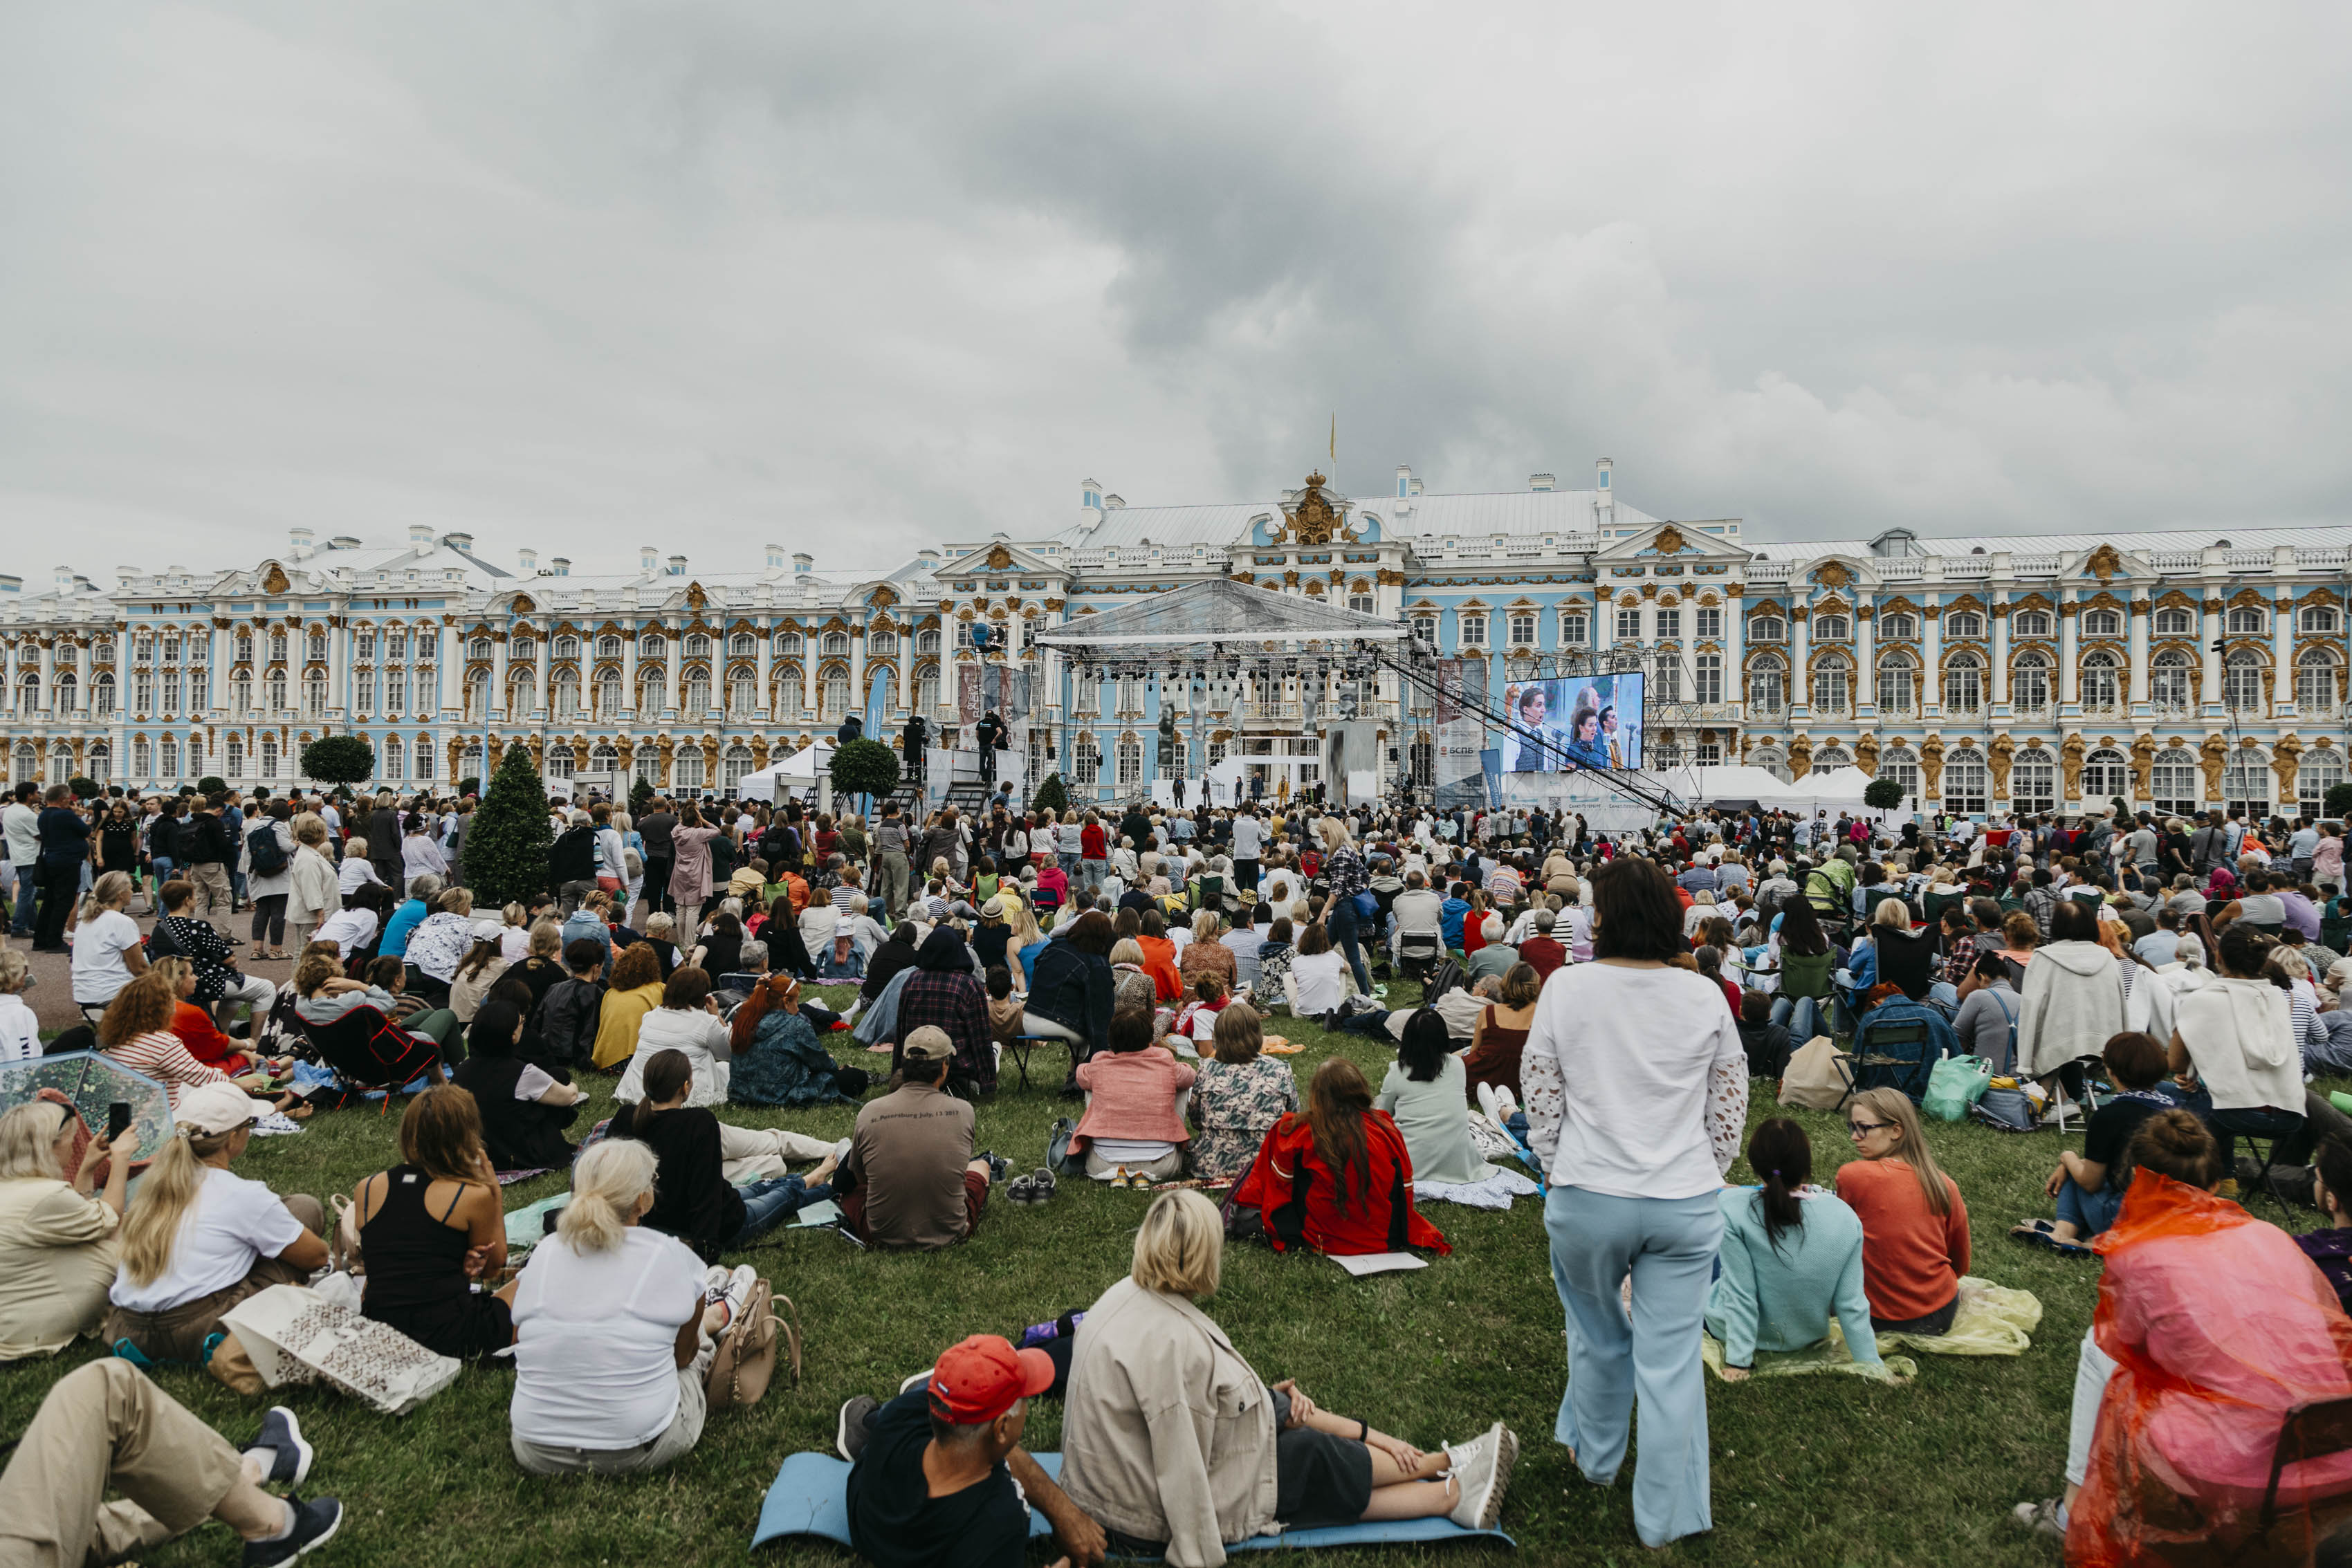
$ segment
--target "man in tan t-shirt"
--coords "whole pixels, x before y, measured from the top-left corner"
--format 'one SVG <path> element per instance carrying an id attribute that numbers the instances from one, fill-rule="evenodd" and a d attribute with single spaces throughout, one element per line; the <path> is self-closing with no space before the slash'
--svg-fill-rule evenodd
<path id="1" fill-rule="evenodd" d="M 870 1245 L 889 1249 L 933 1249 L 963 1241 L 976 1229 L 983 1212 L 992 1169 L 986 1162 L 973 1157 L 976 1116 L 972 1106 L 946 1093 L 941 1086 L 955 1048 L 948 1033 L 933 1025 L 912 1030 L 901 1047 L 902 1087 L 862 1107 L 848 1153 L 834 1180 L 849 1229 Z"/>

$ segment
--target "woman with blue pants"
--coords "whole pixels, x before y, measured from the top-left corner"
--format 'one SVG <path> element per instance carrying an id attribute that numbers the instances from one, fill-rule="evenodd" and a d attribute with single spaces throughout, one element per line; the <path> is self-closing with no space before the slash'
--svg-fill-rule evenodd
<path id="1" fill-rule="evenodd" d="M 1701 1326 L 1723 1228 L 1717 1193 L 1746 1131 L 1748 1070 L 1738 1030 L 1714 983 L 1665 961 L 1688 951 L 1674 886 L 1653 862 L 1622 855 L 1594 878 L 1594 961 L 1557 971 L 1539 998 L 1520 1067 L 1530 1145 L 1549 1175 L 1546 1217 L 1554 1280 L 1567 1317 L 1569 1378 L 1555 1431 L 1590 1482 L 1611 1486 L 1623 1460 L 1638 1406 L 1642 1446 L 1632 1495 L 1640 1539 L 1653 1548 L 1712 1527 Z M 1630 1276 L 1633 1311 L 1629 1325 L 1620 1294 Z"/>

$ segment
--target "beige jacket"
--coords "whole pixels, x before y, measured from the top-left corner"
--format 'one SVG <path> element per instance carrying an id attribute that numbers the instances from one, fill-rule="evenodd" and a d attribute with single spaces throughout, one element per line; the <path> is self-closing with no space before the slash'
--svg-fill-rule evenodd
<path id="1" fill-rule="evenodd" d="M 1167 1541 L 1166 1561 L 1177 1568 L 1218 1568 L 1227 1560 L 1223 1543 L 1276 1531 L 1276 1430 L 1273 1396 L 1217 1325 L 1189 1300 L 1144 1289 L 1129 1277 L 1113 1285 L 1090 1309 L 1076 1335 L 1064 1419 L 1062 1486 L 1079 1508 L 1107 1527 L 1143 1539 Z"/>

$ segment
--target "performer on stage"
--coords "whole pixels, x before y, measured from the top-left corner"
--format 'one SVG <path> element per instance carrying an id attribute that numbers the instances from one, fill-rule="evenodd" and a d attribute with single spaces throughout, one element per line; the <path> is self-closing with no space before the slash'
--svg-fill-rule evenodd
<path id="1" fill-rule="evenodd" d="M 981 777 L 983 783 L 992 784 L 995 779 L 997 764 L 996 754 L 1003 747 L 1006 731 L 1004 722 L 992 708 L 985 713 L 975 728 L 975 738 L 979 752 Z"/>
<path id="2" fill-rule="evenodd" d="M 913 715 L 906 722 L 902 729 L 903 771 L 908 782 L 920 786 L 924 779 L 929 727 L 928 721 L 919 715 Z"/>

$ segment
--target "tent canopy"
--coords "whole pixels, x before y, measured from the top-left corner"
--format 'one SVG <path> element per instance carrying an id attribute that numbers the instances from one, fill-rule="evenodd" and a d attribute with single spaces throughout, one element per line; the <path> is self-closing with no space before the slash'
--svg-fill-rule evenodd
<path id="1" fill-rule="evenodd" d="M 1222 577 L 1187 585 L 1115 610 L 1066 622 L 1034 637 L 1035 643 L 1078 654 L 1089 650 L 1130 649 L 1227 642 L 1403 641 L 1408 632 L 1399 623 Z"/>
<path id="2" fill-rule="evenodd" d="M 774 800 L 780 788 L 785 789 L 814 788 L 819 768 L 826 767 L 835 747 L 833 741 L 821 738 L 791 758 L 784 758 L 758 772 L 747 775 L 737 785 L 740 797 L 746 800 Z"/>

